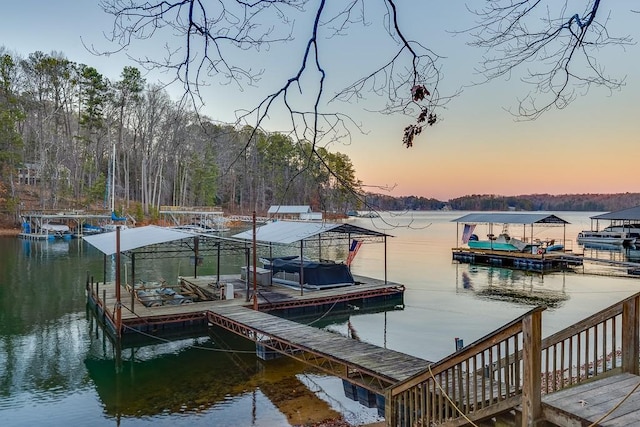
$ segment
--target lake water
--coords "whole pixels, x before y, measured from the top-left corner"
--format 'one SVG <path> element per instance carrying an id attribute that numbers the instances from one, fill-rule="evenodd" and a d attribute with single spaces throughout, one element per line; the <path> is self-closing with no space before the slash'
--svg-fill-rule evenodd
<path id="1" fill-rule="evenodd" d="M 251 343 L 230 335 L 201 337 L 122 350 L 122 369 L 117 371 L 113 348 L 86 312 L 84 287 L 87 273 L 102 277 L 103 255 L 81 241 L 28 242 L 13 238 L 1 238 L 0 251 L 0 424 L 14 426 L 53 425 L 131 426 L 210 425 L 223 426 L 290 426 L 278 405 L 282 399 L 282 387 L 291 377 L 302 383 L 355 424 L 378 420 L 376 409 L 368 409 L 344 397 L 340 379 L 315 373 L 288 358 L 262 363 L 256 357 Z M 325 328 L 344 335 L 355 334 L 362 340 L 436 362 L 453 351 L 455 337 L 469 344 L 534 307 L 528 296 L 541 296 L 553 306 L 543 313 L 543 334 L 547 336 L 640 290 L 640 278 L 608 276 L 610 269 L 589 264 L 572 272 L 538 274 L 452 262 L 451 248 L 456 247 L 456 224 L 450 221 L 465 214 L 460 212 L 422 212 L 384 215 L 379 219 L 352 219 L 354 224 L 381 229 L 394 236 L 388 239 L 388 280 L 406 285 L 404 306 L 385 312 L 363 315 L 356 310 L 349 316 L 326 321 Z M 188 260 L 137 261 L 136 276 L 152 280 L 190 273 Z M 383 245 L 365 245 L 361 248 L 351 268 L 355 274 L 383 278 Z M 584 250 L 574 242 L 578 231 L 590 228 L 589 213 L 560 212 L 554 214 L 570 222 L 565 231 L 577 253 Z M 633 255 L 629 252 L 588 249 L 585 255 L 622 261 Z M 224 256 L 222 274 L 239 273 L 242 257 Z M 562 227 L 534 228 L 535 237 L 560 239 L 563 235 Z M 206 259 L 200 274 L 213 274 L 215 261 Z"/>

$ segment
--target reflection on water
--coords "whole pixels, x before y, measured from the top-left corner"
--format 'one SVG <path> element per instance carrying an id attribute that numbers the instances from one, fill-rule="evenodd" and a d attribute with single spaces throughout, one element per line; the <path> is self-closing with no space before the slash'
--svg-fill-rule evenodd
<path id="1" fill-rule="evenodd" d="M 490 266 L 462 264 L 458 267 L 460 280 L 463 290 L 473 291 L 475 295 L 481 298 L 491 299 L 529 306 L 544 306 L 552 308 L 558 308 L 570 297 L 565 291 L 564 280 L 560 289 L 556 289 L 545 284 L 545 275 L 531 271 L 499 268 Z M 571 274 L 566 272 L 556 272 L 555 277 Z"/>
<path id="2" fill-rule="evenodd" d="M 286 358 L 265 362 L 259 360 L 251 343 L 228 333 L 125 348 L 119 354 L 86 314 L 85 285 L 87 273 L 102 281 L 106 262 L 100 253 L 78 240 L 31 242 L 5 238 L 0 239 L 0 417 L 10 425 L 78 425 L 113 426 L 126 419 L 126 426 L 161 425 L 284 426 L 305 421 L 286 418 L 286 398 L 293 395 L 286 390 L 311 391 L 336 410 L 357 420 L 359 409 L 341 393 L 342 381 L 310 371 L 306 367 Z M 456 246 L 456 224 L 450 221 L 463 215 L 459 212 L 415 212 L 378 218 L 356 218 L 352 223 L 385 231 L 395 237 L 388 238 L 387 279 L 407 286 L 404 300 L 379 310 L 355 305 L 339 313 L 317 313 L 300 321 L 374 344 L 436 362 L 455 350 L 454 337 L 470 343 L 528 311 L 532 305 L 543 304 L 550 306 L 543 314 L 543 333 L 547 336 L 638 291 L 638 278 L 584 275 L 581 270 L 571 273 L 539 274 L 452 262 L 451 248 Z M 143 280 L 174 279 L 181 274 L 190 274 L 192 267 L 187 256 L 168 260 L 136 260 L 136 275 Z M 363 245 L 351 266 L 354 274 L 385 278 L 383 245 Z M 569 239 L 588 226 L 590 213 L 561 213 L 557 215 L 571 223 L 565 232 Z M 244 255 L 222 254 L 221 274 L 239 273 Z M 598 250 L 597 256 L 615 259 L 640 259 L 634 247 L 621 254 Z M 199 274 L 215 274 L 216 259 L 206 256 Z M 346 248 L 334 246 L 322 252 L 323 257 L 346 257 Z M 114 275 L 111 259 L 107 259 L 107 281 Z M 319 405 L 306 397 L 302 406 Z"/>

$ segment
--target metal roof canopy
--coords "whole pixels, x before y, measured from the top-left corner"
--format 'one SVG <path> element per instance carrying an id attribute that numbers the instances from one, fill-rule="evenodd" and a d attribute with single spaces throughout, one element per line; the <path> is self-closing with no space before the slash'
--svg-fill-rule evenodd
<path id="1" fill-rule="evenodd" d="M 590 217 L 593 220 L 599 220 L 624 221 L 640 221 L 640 205 L 635 207 L 626 209 L 607 213 L 602 214 Z"/>
<path id="2" fill-rule="evenodd" d="M 265 243 L 288 244 L 299 242 L 324 233 L 341 234 L 351 236 L 392 237 L 387 234 L 365 228 L 347 224 L 320 222 L 280 221 L 276 221 L 256 228 L 256 241 Z M 248 230 L 231 237 L 239 239 L 248 240 L 253 240 L 253 230 Z"/>
<path id="3" fill-rule="evenodd" d="M 468 214 L 456 219 L 452 220 L 452 222 L 463 223 L 489 223 L 516 224 L 531 225 L 535 224 L 556 225 L 565 225 L 570 223 L 556 216 L 557 215 L 542 213 L 504 213 L 502 212 L 498 213 L 494 212 L 492 213 L 476 213 Z"/>
<path id="4" fill-rule="evenodd" d="M 124 252 L 129 251 L 146 246 L 171 242 L 177 240 L 189 238 L 193 238 L 196 234 L 181 231 L 158 226 L 150 225 L 150 226 L 122 229 L 120 232 L 120 252 Z M 88 236 L 84 236 L 83 239 L 106 255 L 112 255 L 116 253 L 116 232 L 105 233 Z"/>

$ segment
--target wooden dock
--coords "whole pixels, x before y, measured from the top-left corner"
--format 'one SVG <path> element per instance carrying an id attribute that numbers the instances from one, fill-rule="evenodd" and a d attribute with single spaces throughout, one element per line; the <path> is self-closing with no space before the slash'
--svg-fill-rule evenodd
<path id="1" fill-rule="evenodd" d="M 228 306 L 218 305 L 210 310 L 207 315 L 211 323 L 243 336 L 279 353 L 283 353 L 332 374 L 376 392 L 382 394 L 385 388 L 397 382 L 405 379 L 426 368 L 431 362 L 396 351 L 383 348 L 330 332 L 240 306 Z"/>
<path id="2" fill-rule="evenodd" d="M 452 251 L 454 261 L 466 263 L 488 265 L 541 272 L 561 271 L 571 267 L 583 265 L 583 256 L 567 252 L 559 251 L 537 254 L 518 252 L 490 250 L 483 250 L 467 248 L 453 248 Z"/>
<path id="3" fill-rule="evenodd" d="M 198 278 L 181 276 L 178 280 L 195 294 L 212 299 L 207 301 L 147 306 L 132 295 L 130 286 L 121 290 L 121 302 L 120 327 L 118 325 L 116 289 L 114 283 L 100 284 L 87 283 L 88 300 L 113 337 L 125 338 L 140 335 L 186 335 L 215 324 L 256 342 L 258 354 L 268 358 L 277 353 L 288 355 L 379 395 L 383 394 L 385 388 L 425 368 L 430 362 L 422 359 L 362 342 L 270 314 L 265 311 L 277 312 L 283 315 L 295 315 L 314 314 L 316 319 L 340 307 L 364 307 L 401 299 L 405 288 L 400 284 L 355 275 L 356 285 L 322 290 L 301 289 L 279 285 L 259 286 L 256 295 L 258 310 L 253 310 L 253 289 L 247 289 L 247 283 L 236 276 L 203 276 Z M 226 289 L 231 284 L 234 298 L 225 299 Z"/>
<path id="4" fill-rule="evenodd" d="M 183 333 L 197 327 L 216 325 L 255 342 L 257 354 L 267 360 L 277 354 L 284 354 L 343 379 L 346 395 L 349 384 L 352 399 L 356 389 L 370 393 L 364 401 L 377 405 L 388 426 L 460 426 L 494 417 L 507 417 L 509 425 L 532 426 L 545 421 L 564 426 L 624 426 L 640 424 L 640 292 L 546 338 L 542 338 L 542 308 L 536 308 L 477 341 L 435 363 L 380 347 L 252 309 L 241 289 L 247 283 L 233 277 L 211 278 L 185 278 L 198 289 L 216 294 L 219 282 L 233 283 L 239 290 L 237 298 L 155 307 L 127 306 L 128 293 L 124 292 L 120 333 L 134 335 L 139 332 L 154 334 L 165 328 Z M 264 285 L 256 297 L 264 307 L 294 309 L 305 307 L 327 307 L 332 304 L 360 301 L 377 297 L 384 299 L 396 292 L 403 292 L 402 285 L 373 281 L 366 284 L 299 294 L 299 289 Z M 112 329 L 116 329 L 114 285 L 88 284 L 89 301 Z"/>

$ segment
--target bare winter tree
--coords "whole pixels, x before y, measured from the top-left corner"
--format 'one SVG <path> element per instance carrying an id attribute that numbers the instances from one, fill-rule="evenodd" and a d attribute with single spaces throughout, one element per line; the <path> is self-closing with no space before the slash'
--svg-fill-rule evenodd
<path id="1" fill-rule="evenodd" d="M 595 56 L 602 54 L 603 48 L 612 46 L 623 47 L 632 43 L 630 36 L 612 37 L 607 28 L 613 9 L 606 9 L 604 4 L 619 10 L 625 7 L 622 3 L 598 0 L 567 1 L 549 0 L 489 0 L 484 2 L 484 8 L 470 10 L 479 18 L 477 25 L 469 30 L 475 38 L 473 45 L 486 49 L 486 55 L 479 71 L 488 80 L 513 74 L 522 75 L 521 80 L 531 85 L 531 91 L 519 101 L 519 108 L 511 113 L 523 119 L 535 119 L 549 109 L 566 107 L 581 93 L 586 93 L 591 87 L 600 86 L 612 91 L 620 89 L 624 84 L 624 77 L 611 77 Z"/>

